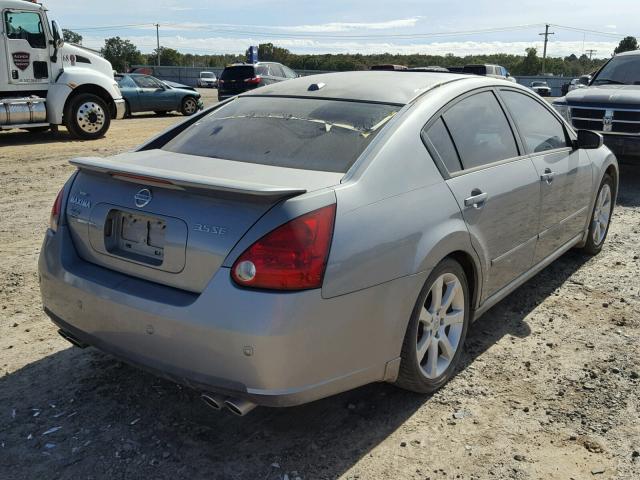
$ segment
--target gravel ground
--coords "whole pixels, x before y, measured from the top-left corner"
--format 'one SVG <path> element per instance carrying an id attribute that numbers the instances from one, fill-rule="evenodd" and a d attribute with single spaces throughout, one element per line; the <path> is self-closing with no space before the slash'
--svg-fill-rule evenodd
<path id="1" fill-rule="evenodd" d="M 77 155 L 108 155 L 131 148 L 182 118 L 177 115 L 141 115 L 114 123 L 106 138 L 91 142 L 71 141 L 63 130 L 55 137 L 50 134 L 0 133 L 0 479 L 58 478 L 63 479 L 297 479 L 640 479 L 640 354 L 638 348 L 640 332 L 640 167 L 623 166 L 621 190 L 609 237 L 602 253 L 594 259 L 571 251 L 483 316 L 471 329 L 459 375 L 432 397 L 414 395 L 384 384 L 376 384 L 304 406 L 287 409 L 259 408 L 243 419 L 206 408 L 195 392 L 134 369 L 92 349 L 80 350 L 63 341 L 41 310 L 36 270 L 37 256 L 55 194 L 72 171 L 66 160 Z M 215 101 L 215 91 L 205 91 L 206 103 Z"/>

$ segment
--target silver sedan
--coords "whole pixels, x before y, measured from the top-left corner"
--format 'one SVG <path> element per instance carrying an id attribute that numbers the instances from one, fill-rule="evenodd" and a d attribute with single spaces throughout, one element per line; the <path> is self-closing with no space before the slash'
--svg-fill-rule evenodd
<path id="1" fill-rule="evenodd" d="M 56 198 L 39 261 L 43 305 L 63 336 L 79 347 L 92 346 L 198 390 L 209 405 L 243 415 L 256 405 L 287 406 L 308 402 L 375 381 L 391 382 L 415 392 L 433 392 L 454 375 L 470 323 L 570 248 L 597 255 L 605 240 L 618 188 L 618 164 L 597 133 L 573 130 L 548 104 L 528 89 L 500 79 L 435 72 L 348 72 L 304 77 L 261 88 L 219 103 L 152 139 L 136 151 L 106 158 L 85 157 L 72 160 L 77 169 Z"/>

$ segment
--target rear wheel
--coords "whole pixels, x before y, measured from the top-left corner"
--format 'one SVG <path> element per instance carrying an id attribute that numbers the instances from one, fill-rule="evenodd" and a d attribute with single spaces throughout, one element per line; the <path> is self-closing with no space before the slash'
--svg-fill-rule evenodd
<path id="1" fill-rule="evenodd" d="M 586 243 L 583 249 L 586 253 L 593 255 L 598 254 L 601 250 L 607 235 L 614 206 L 613 201 L 614 183 L 612 177 L 605 173 L 601 182 L 596 198 L 592 214 Z"/>
<path id="2" fill-rule="evenodd" d="M 95 139 L 104 136 L 110 125 L 111 117 L 106 103 L 98 96 L 91 94 L 79 94 L 70 100 L 65 110 L 65 125 L 73 137 L 84 139 Z"/>
<path id="3" fill-rule="evenodd" d="M 438 389 L 452 377 L 461 355 L 469 323 L 469 290 L 465 273 L 460 264 L 451 259 L 444 259 L 430 274 L 420 295 L 407 328 L 402 348 L 400 370 L 396 384 L 403 388 L 420 393 L 431 393 Z"/>
<path id="4" fill-rule="evenodd" d="M 198 111 L 198 103 L 194 97 L 185 97 L 182 102 L 181 109 L 181 113 L 186 116 L 190 116 L 194 114 Z"/>

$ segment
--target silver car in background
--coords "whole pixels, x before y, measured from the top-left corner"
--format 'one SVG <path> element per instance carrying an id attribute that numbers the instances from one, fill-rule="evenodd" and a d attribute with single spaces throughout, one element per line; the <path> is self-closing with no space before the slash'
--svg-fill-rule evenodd
<path id="1" fill-rule="evenodd" d="M 134 152 L 103 158 L 87 157 L 71 160 L 78 168 L 56 198 L 38 266 L 44 308 L 64 337 L 80 347 L 89 345 L 198 390 L 209 405 L 243 415 L 256 405 L 287 406 L 308 402 L 372 382 L 387 381 L 417 392 L 433 392 L 454 375 L 470 322 L 573 246 L 595 255 L 603 247 L 618 188 L 618 165 L 599 134 L 574 130 L 545 102 L 527 88 L 497 78 L 440 73 L 382 72 L 335 73 L 295 79 L 251 91 L 217 105 L 160 134 Z"/>

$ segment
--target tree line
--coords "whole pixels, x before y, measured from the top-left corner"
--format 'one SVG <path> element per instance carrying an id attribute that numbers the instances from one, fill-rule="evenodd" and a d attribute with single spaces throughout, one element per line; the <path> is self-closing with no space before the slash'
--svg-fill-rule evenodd
<path id="1" fill-rule="evenodd" d="M 461 66 L 480 63 L 497 64 L 505 67 L 513 75 L 537 75 L 542 73 L 574 77 L 596 71 L 608 58 L 590 58 L 584 54 L 578 56 L 574 54 L 564 57 L 546 57 L 546 72 L 541 72 L 542 61 L 535 48 L 527 48 L 523 55 L 499 54 L 457 56 L 451 53 L 440 55 L 410 54 L 297 54 L 268 42 L 258 46 L 258 58 L 263 61 L 273 61 L 282 63 L 296 70 L 321 70 L 332 71 L 365 70 L 374 65 L 387 64 L 404 65 L 410 67 L 437 66 Z M 124 72 L 135 65 L 156 65 L 159 54 L 161 66 L 185 66 L 207 68 L 221 68 L 228 64 L 246 61 L 246 52 L 242 54 L 206 55 L 183 53 L 171 48 L 161 47 L 148 54 L 144 54 L 129 40 L 117 36 L 106 39 L 100 52 L 113 66 L 115 71 Z M 613 53 L 617 54 L 626 51 L 638 49 L 638 41 L 633 37 L 626 37 L 620 43 Z M 82 36 L 70 30 L 63 30 L 65 40 L 77 44 L 82 44 Z"/>

